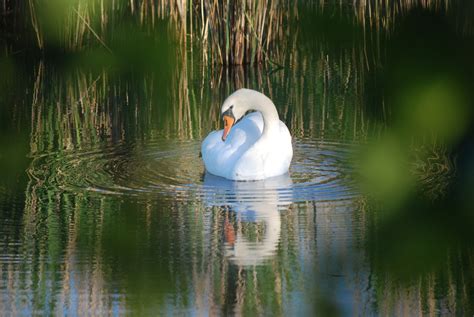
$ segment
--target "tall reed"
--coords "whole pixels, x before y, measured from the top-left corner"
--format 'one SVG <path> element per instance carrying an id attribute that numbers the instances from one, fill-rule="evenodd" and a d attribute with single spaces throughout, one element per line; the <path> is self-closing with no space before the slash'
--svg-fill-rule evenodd
<path id="1" fill-rule="evenodd" d="M 66 50 L 82 50 L 95 42 L 107 48 L 106 42 L 111 39 L 115 23 L 121 23 L 119 19 L 131 21 L 152 32 L 157 20 L 168 20 L 171 33 L 176 34 L 185 49 L 189 41 L 191 49 L 196 43 L 202 50 L 203 58 L 213 63 L 226 64 L 239 64 L 260 63 L 266 60 L 272 60 L 290 31 L 288 30 L 290 19 L 297 15 L 297 7 L 284 0 L 270 0 L 258 1 L 240 0 L 236 1 L 198 0 L 191 1 L 183 0 L 132 0 L 128 1 L 78 0 L 64 3 L 59 1 L 54 1 L 48 5 L 35 0 L 28 0 L 28 7 L 32 29 L 35 35 L 37 47 L 41 49 L 45 48 L 45 39 L 57 43 Z"/>
<path id="2" fill-rule="evenodd" d="M 292 1 L 280 0 L 264 0 L 260 1 L 240 0 L 119 0 L 112 1 L 100 0 L 49 1 L 29 0 L 23 3 L 10 0 L 3 0 L 3 25 L 13 25 L 16 31 L 24 29 L 27 23 L 39 50 L 49 45 L 59 46 L 66 50 L 79 51 L 95 45 L 103 46 L 108 50 L 118 26 L 128 23 L 141 27 L 149 32 L 156 32 L 156 26 L 159 21 L 166 21 L 170 32 L 177 38 L 184 53 L 198 48 L 204 61 L 214 64 L 234 65 L 261 63 L 267 61 L 282 65 L 285 59 L 295 48 L 294 41 L 298 33 L 298 19 L 308 10 L 317 10 L 332 16 L 335 8 L 341 14 L 346 14 L 367 29 L 376 30 L 367 34 L 375 41 L 381 36 L 381 30 L 391 32 L 398 18 L 417 7 L 450 13 L 457 16 L 460 29 L 465 32 L 472 32 L 472 24 L 468 12 L 472 12 L 473 4 L 463 10 L 464 2 L 452 0 L 404 0 L 393 2 L 385 0 L 356 0 L 345 3 L 341 1 L 336 5 L 322 0 Z"/>

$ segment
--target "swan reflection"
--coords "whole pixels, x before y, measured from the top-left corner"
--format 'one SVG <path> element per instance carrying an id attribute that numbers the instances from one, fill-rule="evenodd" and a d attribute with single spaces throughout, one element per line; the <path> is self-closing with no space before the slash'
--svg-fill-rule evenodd
<path id="1" fill-rule="evenodd" d="M 211 206 L 227 206 L 236 214 L 237 224 L 237 231 L 227 219 L 224 227 L 225 235 L 225 256 L 233 263 L 240 266 L 246 266 L 257 265 L 270 258 L 276 253 L 280 237 L 281 226 L 280 211 L 285 209 L 292 202 L 291 193 L 292 180 L 288 174 L 259 181 L 245 182 L 238 182 L 232 181 L 206 173 L 204 180 L 206 196 L 206 205 Z M 245 236 L 242 228 L 253 224 L 257 227 L 263 227 L 264 234 L 255 241 L 250 239 Z"/>

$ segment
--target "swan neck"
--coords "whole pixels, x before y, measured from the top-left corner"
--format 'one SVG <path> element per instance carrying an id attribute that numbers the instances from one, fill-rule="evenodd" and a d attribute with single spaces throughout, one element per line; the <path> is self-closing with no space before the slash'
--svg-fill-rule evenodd
<path id="1" fill-rule="evenodd" d="M 263 119 L 264 125 L 262 134 L 262 138 L 267 136 L 271 134 L 272 130 L 279 129 L 279 118 L 278 113 L 274 104 L 269 98 L 262 94 L 258 93 L 257 98 L 253 108 L 261 113 Z"/>

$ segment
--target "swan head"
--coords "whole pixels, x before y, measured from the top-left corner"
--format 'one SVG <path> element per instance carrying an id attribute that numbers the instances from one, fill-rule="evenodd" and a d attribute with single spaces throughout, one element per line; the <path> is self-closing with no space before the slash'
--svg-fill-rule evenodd
<path id="1" fill-rule="evenodd" d="M 247 89 L 239 89 L 229 96 L 224 102 L 222 106 L 221 111 L 222 118 L 224 122 L 224 131 L 222 136 L 222 140 L 225 141 L 233 125 L 245 115 L 248 110 L 250 110 L 249 94 L 252 94 L 253 90 Z"/>

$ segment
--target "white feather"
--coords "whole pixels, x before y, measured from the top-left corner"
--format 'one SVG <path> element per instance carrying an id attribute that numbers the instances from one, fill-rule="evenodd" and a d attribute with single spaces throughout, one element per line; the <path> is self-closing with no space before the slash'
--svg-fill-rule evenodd
<path id="1" fill-rule="evenodd" d="M 269 115 L 270 119 L 264 120 L 266 110 L 273 111 L 269 114 L 277 113 L 273 102 L 264 102 L 269 99 L 260 93 L 246 89 L 242 89 L 231 95 L 228 99 L 240 93 L 231 100 L 235 107 L 246 108 L 239 110 L 259 110 L 245 116 L 236 124 L 232 127 L 226 141 L 222 141 L 223 130 L 211 132 L 202 143 L 202 157 L 207 171 L 215 175 L 234 180 L 259 180 L 280 175 L 287 173 L 293 154 L 291 136 L 288 129 L 284 123 L 278 119 L 278 115 L 274 116 Z M 259 103 L 257 107 L 251 97 L 258 94 L 266 98 L 258 98 Z M 264 131 L 264 121 L 273 127 Z M 225 104 L 231 102 L 226 100 Z"/>

